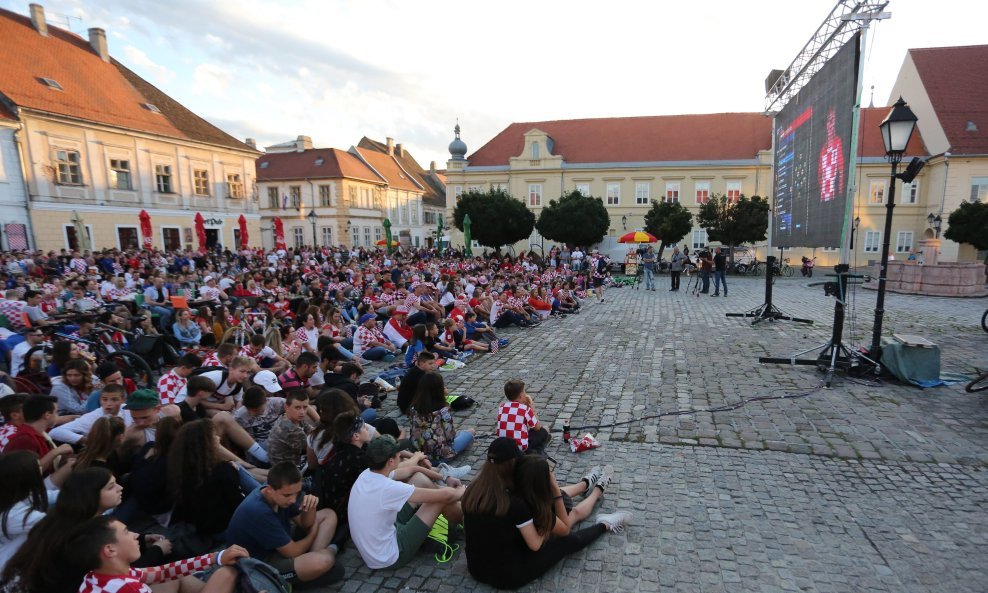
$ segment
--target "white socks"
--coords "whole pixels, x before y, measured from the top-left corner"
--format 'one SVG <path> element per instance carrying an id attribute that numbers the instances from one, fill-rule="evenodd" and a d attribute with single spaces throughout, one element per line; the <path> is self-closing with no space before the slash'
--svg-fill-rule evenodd
<path id="1" fill-rule="evenodd" d="M 256 442 L 248 449 L 247 453 L 251 455 L 259 461 L 263 463 L 269 463 L 268 453 Z"/>

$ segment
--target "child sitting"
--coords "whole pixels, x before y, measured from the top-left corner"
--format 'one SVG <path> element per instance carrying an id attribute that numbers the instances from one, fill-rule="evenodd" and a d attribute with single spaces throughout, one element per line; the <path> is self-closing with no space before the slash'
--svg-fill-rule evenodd
<path id="1" fill-rule="evenodd" d="M 499 410 L 498 417 L 497 437 L 503 437 L 512 438 L 524 452 L 542 452 L 550 439 L 549 433 L 541 424 L 537 417 L 532 399 L 525 391 L 525 382 L 519 379 L 513 379 L 506 382 L 504 386 L 504 391 L 507 401 L 502 404 Z"/>

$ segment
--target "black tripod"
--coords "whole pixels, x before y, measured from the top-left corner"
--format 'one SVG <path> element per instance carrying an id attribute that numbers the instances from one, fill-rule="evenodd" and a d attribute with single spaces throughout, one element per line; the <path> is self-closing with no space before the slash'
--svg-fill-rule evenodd
<path id="1" fill-rule="evenodd" d="M 866 365 L 877 372 L 881 371 L 879 364 L 843 343 L 843 332 L 845 316 L 847 287 L 850 282 L 860 284 L 865 276 L 847 273 L 850 267 L 846 264 L 839 264 L 836 268 L 836 274 L 829 274 L 828 277 L 837 277 L 837 282 L 814 283 L 810 285 L 824 285 L 825 295 L 836 297 L 832 335 L 828 342 L 791 355 L 787 358 L 760 357 L 758 362 L 773 364 L 807 365 L 816 366 L 826 373 L 825 384 L 829 389 L 832 382 L 832 378 L 837 369 L 848 371 L 853 368 Z M 799 357 L 817 350 L 822 350 L 816 359 L 800 359 Z"/>
<path id="2" fill-rule="evenodd" d="M 781 320 L 785 320 L 808 324 L 812 324 L 814 320 L 792 317 L 773 305 L 772 301 L 774 264 L 777 259 L 773 256 L 769 255 L 767 258 L 765 296 L 765 302 L 761 305 L 744 313 L 727 313 L 726 317 L 753 317 L 752 326 L 766 319 L 772 321 Z"/>

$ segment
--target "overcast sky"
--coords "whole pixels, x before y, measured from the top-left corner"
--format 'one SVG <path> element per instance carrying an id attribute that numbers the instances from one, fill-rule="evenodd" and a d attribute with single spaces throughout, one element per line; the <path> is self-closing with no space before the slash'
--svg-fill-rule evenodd
<path id="1" fill-rule="evenodd" d="M 759 111 L 764 107 L 764 79 L 771 68 L 786 68 L 833 7 L 835 0 L 708 0 L 701 2 L 568 0 L 564 1 L 252 0 L 168 1 L 102 0 L 37 0 L 45 5 L 50 20 L 85 36 L 89 27 L 105 27 L 112 55 L 194 111 L 238 138 L 256 137 L 261 147 L 309 134 L 317 146 L 347 149 L 365 135 L 382 141 L 388 135 L 405 144 L 425 168 L 432 159 L 443 169 L 457 118 L 471 153 L 512 122 L 595 117 Z M 908 48 L 988 43 L 984 30 L 988 7 L 982 0 L 892 0 L 888 8 L 893 17 L 872 27 L 865 76 L 865 106 L 873 84 L 875 105 L 888 104 L 889 91 Z M 27 14 L 27 0 L 0 0 L 1 7 Z"/>

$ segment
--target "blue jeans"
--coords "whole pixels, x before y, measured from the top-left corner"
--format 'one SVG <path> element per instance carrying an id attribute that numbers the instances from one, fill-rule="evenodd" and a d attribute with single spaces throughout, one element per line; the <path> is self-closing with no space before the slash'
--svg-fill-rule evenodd
<path id="1" fill-rule="evenodd" d="M 377 346 L 367 350 L 362 353 L 362 357 L 367 360 L 378 361 L 376 360 L 381 360 L 388 355 L 392 353 L 385 348 L 381 346 Z"/>
<path id="2" fill-rule="evenodd" d="M 644 268 L 644 273 L 645 285 L 646 289 L 655 289 L 654 282 L 654 271 L 648 268 Z"/>
<path id="3" fill-rule="evenodd" d="M 355 354 L 349 350 L 345 348 L 342 344 L 335 344 L 337 349 L 345 358 L 349 360 L 353 360 L 357 358 Z"/>
<path id="4" fill-rule="evenodd" d="M 726 296 L 728 292 L 726 282 L 726 271 L 714 271 L 714 277 L 715 281 L 714 286 L 714 294 L 719 294 L 720 290 L 720 286 L 723 285 L 724 295 Z"/>
<path id="5" fill-rule="evenodd" d="M 710 271 L 705 270 L 701 270 L 701 279 L 702 283 L 701 292 L 705 293 L 709 292 L 710 282 Z"/>
<path id="6" fill-rule="evenodd" d="M 159 315 L 158 327 L 166 330 L 171 327 L 171 323 L 173 312 L 170 308 L 159 306 L 150 306 L 149 310 L 151 313 Z"/>
<path id="7" fill-rule="evenodd" d="M 373 408 L 368 408 L 362 411 L 360 415 L 364 422 L 370 423 L 376 420 L 378 416 L 377 410 Z"/>
<path id="8" fill-rule="evenodd" d="M 261 486 L 261 483 L 256 480 L 247 470 L 242 467 L 238 466 L 238 471 L 241 490 L 246 494 L 248 494 L 257 488 Z"/>
<path id="9" fill-rule="evenodd" d="M 474 434 L 468 431 L 458 431 L 452 444 L 452 447 L 454 451 L 454 456 L 457 455 L 467 449 L 474 440 Z M 446 458 L 448 460 L 453 458 Z"/>

